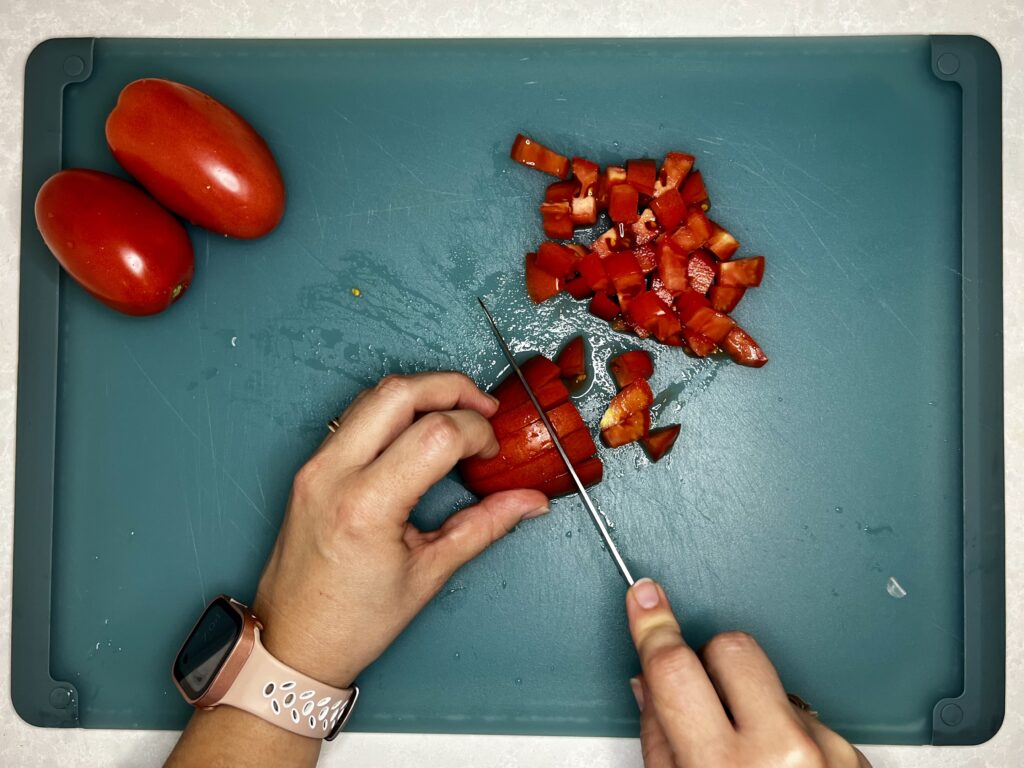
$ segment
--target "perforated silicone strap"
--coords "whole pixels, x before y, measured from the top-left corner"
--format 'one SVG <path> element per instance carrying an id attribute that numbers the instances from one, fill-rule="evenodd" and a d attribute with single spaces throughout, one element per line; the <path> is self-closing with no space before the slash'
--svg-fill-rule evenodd
<path id="1" fill-rule="evenodd" d="M 252 652 L 225 696 L 220 702 L 244 710 L 280 727 L 302 736 L 313 738 L 326 738 L 334 735 L 339 725 L 344 723 L 357 695 L 358 688 L 340 689 L 325 685 L 296 671 L 274 658 L 262 645 L 258 627 Z"/>

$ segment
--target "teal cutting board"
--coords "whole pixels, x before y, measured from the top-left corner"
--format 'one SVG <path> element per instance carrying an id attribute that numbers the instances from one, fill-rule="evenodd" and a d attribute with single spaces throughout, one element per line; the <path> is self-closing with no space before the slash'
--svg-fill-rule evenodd
<path id="1" fill-rule="evenodd" d="M 27 69 L 13 689 L 18 712 L 35 724 L 114 728 L 180 728 L 189 713 L 169 679 L 171 655 L 204 604 L 221 591 L 249 600 L 283 514 L 292 475 L 323 437 L 326 421 L 384 373 L 460 368 L 489 387 L 506 369 L 474 298 L 486 295 L 516 351 L 552 354 L 576 332 L 588 337 L 594 376 L 578 403 L 592 424 L 614 390 L 605 366 L 611 354 L 640 344 L 656 357 L 657 422 L 682 422 L 682 436 L 670 457 L 652 466 L 636 445 L 605 452 L 606 480 L 593 491 L 633 572 L 663 580 L 695 645 L 719 631 L 741 627 L 755 634 L 777 663 L 787 688 L 807 698 L 830 724 L 858 742 L 979 742 L 995 732 L 1002 714 L 1002 527 L 998 59 L 976 38 L 602 41 L 241 41 L 68 40 L 43 43 Z M 623 616 L 624 586 L 577 499 L 558 500 L 549 516 L 522 526 L 456 575 L 360 682 L 365 694 L 351 724 L 353 730 L 635 735 L 638 717 L 626 680 L 638 670 Z M 123 317 L 96 303 L 56 268 L 33 227 L 30 204 L 43 178 L 59 168 L 82 166 L 120 173 L 104 143 L 103 124 L 123 85 L 144 76 L 190 83 L 243 113 L 271 145 L 287 183 L 289 207 L 279 229 L 259 242 L 237 242 L 192 228 L 197 278 L 182 301 L 148 320 Z M 533 307 L 523 292 L 522 256 L 542 239 L 536 207 L 548 179 L 510 161 L 507 148 L 517 131 L 604 164 L 680 150 L 695 154 L 710 188 L 713 217 L 737 235 L 745 253 L 767 256 L 767 278 L 735 311 L 772 360 L 759 371 L 719 358 L 700 360 L 614 333 L 567 296 Z M 413 518 L 427 528 L 472 499 L 453 475 L 427 494 Z"/>

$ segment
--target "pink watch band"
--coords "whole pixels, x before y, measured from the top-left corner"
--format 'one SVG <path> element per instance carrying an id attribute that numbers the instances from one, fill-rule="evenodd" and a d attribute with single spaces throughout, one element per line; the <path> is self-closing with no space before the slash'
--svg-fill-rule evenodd
<path id="1" fill-rule="evenodd" d="M 299 735 L 312 738 L 331 739 L 341 730 L 353 709 L 359 691 L 357 686 L 347 689 L 334 688 L 312 679 L 283 664 L 266 651 L 260 640 L 260 631 L 258 625 L 255 629 L 255 643 L 241 670 L 220 702 L 246 711 L 280 727 Z"/>

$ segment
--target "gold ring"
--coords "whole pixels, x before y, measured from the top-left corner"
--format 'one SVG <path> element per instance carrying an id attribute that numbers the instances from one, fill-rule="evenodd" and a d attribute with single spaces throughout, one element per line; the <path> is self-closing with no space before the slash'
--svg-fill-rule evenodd
<path id="1" fill-rule="evenodd" d="M 338 417 L 333 417 L 328 421 L 327 426 L 328 430 L 332 433 L 335 433 L 340 427 L 340 422 Z"/>

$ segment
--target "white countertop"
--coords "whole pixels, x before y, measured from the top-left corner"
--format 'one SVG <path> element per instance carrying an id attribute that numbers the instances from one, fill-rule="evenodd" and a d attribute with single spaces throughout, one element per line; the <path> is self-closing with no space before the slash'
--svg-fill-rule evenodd
<path id="1" fill-rule="evenodd" d="M 18 282 L 23 76 L 26 57 L 38 41 L 55 36 L 333 37 L 708 36 L 961 33 L 981 34 L 994 44 L 1003 59 L 1004 201 L 1007 571 L 1007 715 L 1001 731 L 990 742 L 975 748 L 865 748 L 876 768 L 1020 766 L 1024 749 L 1024 532 L 1020 511 L 1024 484 L 1024 310 L 1024 76 L 1024 4 L 1019 0 L 862 0 L 858 3 L 829 0 L 794 0 L 769 4 L 743 0 L 722 3 L 636 0 L 511 3 L 506 0 L 452 0 L 413 10 L 424 3 L 307 0 L 228 2 L 209 0 L 83 0 L 3 0 L 0 6 L 0 274 L 0 683 L 9 692 L 12 546 L 18 307 Z M 622 739 L 348 734 L 326 748 L 320 765 L 368 768 L 418 765 L 587 768 L 641 766 L 638 741 Z M 159 764 L 177 736 L 164 732 L 35 729 L 23 723 L 8 704 L 0 710 L 0 766 L 138 766 Z"/>

